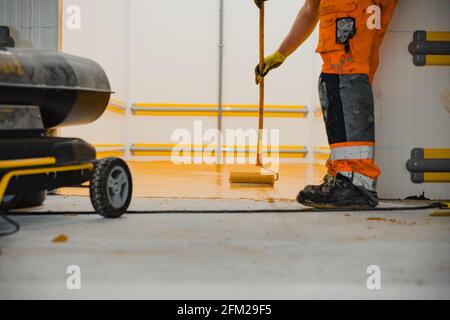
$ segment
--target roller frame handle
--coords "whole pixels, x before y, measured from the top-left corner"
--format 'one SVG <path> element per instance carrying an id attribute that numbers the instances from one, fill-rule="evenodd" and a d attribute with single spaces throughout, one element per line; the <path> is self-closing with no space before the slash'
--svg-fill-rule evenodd
<path id="1" fill-rule="evenodd" d="M 258 132 L 257 157 L 257 166 L 261 167 L 263 166 L 262 155 L 262 146 L 264 123 L 264 110 L 265 88 L 265 82 L 263 76 L 259 84 L 259 109 Z M 265 4 L 262 0 L 260 11 L 259 26 L 259 67 L 261 72 L 264 68 L 264 62 L 265 38 L 264 34 L 265 28 Z"/>

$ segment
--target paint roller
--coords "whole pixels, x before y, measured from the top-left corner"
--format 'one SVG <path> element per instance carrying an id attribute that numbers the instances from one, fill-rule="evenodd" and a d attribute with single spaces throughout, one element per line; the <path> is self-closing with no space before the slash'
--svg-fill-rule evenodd
<path id="1" fill-rule="evenodd" d="M 262 141 L 264 124 L 264 78 L 262 78 L 259 85 L 259 119 L 258 132 L 257 153 L 256 166 L 258 171 L 246 172 L 231 172 L 229 179 L 230 183 L 235 184 L 262 185 L 273 186 L 278 179 L 279 174 L 269 169 L 264 167 L 262 153 L 263 155 L 263 145 Z M 260 10 L 259 29 L 259 66 L 260 70 L 264 70 L 264 40 L 265 18 L 265 10 L 264 1 L 262 1 Z"/>

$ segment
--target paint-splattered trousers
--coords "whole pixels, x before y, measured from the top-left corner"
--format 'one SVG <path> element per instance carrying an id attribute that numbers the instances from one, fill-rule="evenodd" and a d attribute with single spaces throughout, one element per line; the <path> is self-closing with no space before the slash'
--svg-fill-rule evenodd
<path id="1" fill-rule="evenodd" d="M 365 74 L 330 74 L 322 73 L 319 79 L 319 94 L 331 152 L 327 165 L 329 173 L 335 176 L 339 173 L 351 179 L 356 186 L 364 187 L 367 191 L 375 191 L 377 178 L 381 172 L 374 162 L 375 148 L 374 102 L 372 88 L 369 82 L 369 77 Z"/>

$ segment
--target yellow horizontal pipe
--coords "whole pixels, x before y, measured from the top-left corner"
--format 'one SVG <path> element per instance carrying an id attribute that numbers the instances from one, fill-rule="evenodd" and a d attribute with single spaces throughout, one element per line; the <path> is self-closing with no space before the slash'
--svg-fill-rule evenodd
<path id="1" fill-rule="evenodd" d="M 132 151 L 132 156 L 159 156 L 164 157 L 171 156 L 172 151 L 139 151 Z M 305 153 L 283 153 L 281 152 L 277 154 L 281 158 L 305 158 Z M 230 152 L 223 151 L 224 157 L 228 153 L 232 154 L 237 157 L 245 157 L 249 156 L 256 155 L 256 152 L 249 152 L 251 153 L 243 152 L 238 152 L 228 151 Z M 198 151 L 194 152 L 176 152 L 180 157 L 187 156 L 201 156 L 205 153 Z M 270 157 L 272 155 L 269 151 L 266 156 Z M 211 152 L 210 155 L 213 156 L 215 155 L 215 152 Z"/>
<path id="2" fill-rule="evenodd" d="M 319 118 L 322 117 L 323 117 L 323 111 L 321 105 L 316 105 L 316 109 L 315 107 L 314 112 L 315 117 Z"/>
<path id="3" fill-rule="evenodd" d="M 315 159 L 320 160 L 328 160 L 329 158 L 329 154 L 321 153 L 315 153 L 314 155 Z"/>
<path id="4" fill-rule="evenodd" d="M 10 160 L 0 161 L 0 169 L 5 169 L 16 168 L 25 167 L 38 166 L 55 164 L 56 163 L 56 159 L 52 157 L 48 157 L 44 158 L 34 158 L 28 159 Z"/>
<path id="5" fill-rule="evenodd" d="M 132 152 L 153 152 L 170 153 L 174 152 L 179 153 L 212 153 L 216 151 L 215 149 L 206 149 L 202 150 L 196 149 L 176 149 L 160 150 L 156 149 L 152 150 L 138 149 L 134 149 L 136 150 L 132 150 Z M 263 151 L 267 153 L 280 153 L 291 154 L 300 153 L 304 153 L 307 151 L 304 149 L 298 149 L 290 151 L 284 150 L 273 150 L 264 148 Z M 227 150 L 225 149 L 221 151 L 224 153 L 256 153 L 256 148 L 252 148 L 254 149 L 235 149 Z"/>
<path id="6" fill-rule="evenodd" d="M 426 35 L 426 40 L 429 41 L 450 41 L 450 32 L 427 32 Z"/>
<path id="7" fill-rule="evenodd" d="M 132 105 L 137 109 L 132 110 L 134 116 L 204 116 L 209 117 L 218 115 L 218 110 L 206 110 L 209 109 L 218 109 L 218 104 L 174 103 L 136 103 Z M 299 105 L 266 105 L 265 117 L 302 118 L 307 116 L 303 113 L 282 112 L 282 110 L 297 111 L 305 111 L 307 106 Z M 241 117 L 254 117 L 258 116 L 259 106 L 254 104 L 223 104 L 223 116 L 226 117 L 236 116 Z M 167 108 L 170 110 L 155 110 L 151 108 Z M 148 111 L 144 109 L 148 107 Z M 184 109 L 191 109 L 189 110 L 182 110 Z"/>
<path id="8" fill-rule="evenodd" d="M 149 111 L 141 110 L 133 110 L 133 115 L 138 116 L 163 116 L 167 117 L 174 116 L 204 116 L 209 117 L 216 116 L 218 112 L 208 111 L 202 111 L 200 110 L 195 112 L 191 111 L 153 111 L 147 110 Z"/>
<path id="9" fill-rule="evenodd" d="M 216 146 L 207 144 L 192 145 L 186 144 L 159 144 L 140 143 L 132 145 L 132 155 L 137 156 L 160 156 L 164 157 L 171 156 L 173 152 L 181 156 L 201 156 L 206 153 L 212 156 L 216 154 L 215 150 Z M 277 154 L 280 158 L 304 158 L 307 150 L 305 146 L 289 146 L 283 145 L 276 148 L 272 146 L 264 146 L 263 151 L 269 156 Z M 246 157 L 256 155 L 256 146 L 230 146 L 224 145 L 222 152 L 224 155 L 231 154 L 238 157 Z M 151 148 L 154 150 L 145 150 L 145 148 Z"/>
<path id="10" fill-rule="evenodd" d="M 91 163 L 86 163 L 88 164 L 77 165 L 58 167 L 51 167 L 32 169 L 26 169 L 11 171 L 5 174 L 0 181 L 0 204 L 2 201 L 7 188 L 10 181 L 13 177 L 25 176 L 43 174 L 48 173 L 67 172 L 71 171 L 88 170 L 92 171 L 95 166 Z"/>
<path id="11" fill-rule="evenodd" d="M 450 149 L 442 148 L 430 148 L 428 149 L 424 149 L 424 158 L 427 159 L 450 159 Z"/>
<path id="12" fill-rule="evenodd" d="M 307 156 L 303 153 L 294 154 L 292 153 L 279 153 L 279 157 L 282 158 L 304 158 Z M 271 155 L 269 152 L 268 156 L 270 157 Z"/>
<path id="13" fill-rule="evenodd" d="M 130 152 L 135 156 L 159 156 L 164 157 L 171 156 L 172 152 L 171 150 L 163 151 L 156 150 L 154 151 L 149 151 L 151 150 L 145 151 L 138 151 L 137 150 Z M 186 155 L 193 156 L 191 155 L 195 155 L 199 156 L 203 155 L 203 152 L 186 152 Z M 182 157 L 184 154 L 184 152 L 178 152 L 178 155 Z"/>
<path id="14" fill-rule="evenodd" d="M 119 157 L 119 158 L 124 156 L 125 152 L 123 151 L 104 151 L 106 152 L 97 151 L 97 155 L 96 153 L 98 159 L 106 158 L 111 157 Z"/>
<path id="15" fill-rule="evenodd" d="M 133 106 L 136 107 L 163 107 L 184 108 L 190 108 L 188 107 L 197 108 L 213 108 L 217 107 L 217 104 L 205 104 L 191 103 L 193 104 L 185 103 L 134 103 Z"/>
<path id="16" fill-rule="evenodd" d="M 424 173 L 424 182 L 437 183 L 450 183 L 450 173 Z"/>
<path id="17" fill-rule="evenodd" d="M 139 116 L 162 116 L 166 117 L 179 116 L 196 116 L 215 117 L 218 115 L 218 111 L 204 111 L 200 110 L 196 111 L 170 111 L 134 110 L 132 115 Z M 265 117 L 280 118 L 304 118 L 307 116 L 303 113 L 295 113 L 269 112 L 265 112 Z M 258 117 L 258 111 L 250 112 L 225 111 L 221 114 L 225 117 Z"/>
<path id="18" fill-rule="evenodd" d="M 193 104 L 185 103 L 136 103 L 132 106 L 139 107 L 161 107 L 184 108 L 216 108 L 219 106 L 216 104 L 199 104 L 191 103 Z M 306 109 L 306 106 L 300 105 L 265 105 L 266 108 L 275 109 L 290 109 L 295 110 L 297 109 L 302 110 Z M 250 104 L 224 104 L 223 107 L 224 109 L 228 108 L 232 108 L 239 109 L 239 108 L 246 109 L 253 108 L 258 109 L 260 105 Z"/>
<path id="19" fill-rule="evenodd" d="M 328 146 L 316 146 L 314 150 L 314 158 L 317 160 L 328 160 L 330 155 L 330 147 Z"/>
<path id="20" fill-rule="evenodd" d="M 193 149 L 198 148 L 214 148 L 217 146 L 206 144 L 197 145 L 195 144 L 157 144 L 141 143 L 133 144 L 133 148 L 170 148 L 172 149 L 176 147 L 181 148 L 189 148 Z M 283 149 L 286 150 L 306 150 L 306 146 L 300 146 L 282 145 L 277 148 L 281 150 Z M 256 146 L 232 146 L 224 145 L 223 148 L 226 149 L 252 149 L 256 150 Z M 263 148 L 265 149 L 275 149 L 275 146 L 268 145 Z"/>
<path id="21" fill-rule="evenodd" d="M 133 144 L 133 147 L 142 148 L 173 148 L 177 146 L 177 147 L 184 148 L 203 148 L 210 147 L 210 145 L 208 144 L 194 145 L 196 144 L 153 144 L 139 143 L 137 144 Z M 214 147 L 216 146 L 211 146 Z"/>
<path id="22" fill-rule="evenodd" d="M 450 55 L 427 55 L 426 58 L 426 65 L 439 66 L 450 66 Z"/>
<path id="23" fill-rule="evenodd" d="M 110 112 L 122 115 L 126 114 L 125 113 L 125 109 L 122 107 L 117 106 L 112 104 L 110 104 L 108 105 L 106 110 Z"/>
<path id="24" fill-rule="evenodd" d="M 125 154 L 125 145 L 123 144 L 93 144 L 96 149 L 97 158 L 116 157 L 123 157 Z M 102 149 L 106 149 L 107 150 L 102 150 Z"/>
<path id="25" fill-rule="evenodd" d="M 123 148 L 126 146 L 123 144 L 94 144 L 94 147 L 97 148 Z"/>

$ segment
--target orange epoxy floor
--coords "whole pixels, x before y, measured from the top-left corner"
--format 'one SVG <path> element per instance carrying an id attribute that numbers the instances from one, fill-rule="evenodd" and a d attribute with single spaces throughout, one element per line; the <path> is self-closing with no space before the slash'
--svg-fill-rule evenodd
<path id="1" fill-rule="evenodd" d="M 280 164 L 280 178 L 273 187 L 242 186 L 230 185 L 228 179 L 230 171 L 255 171 L 255 165 L 176 165 L 170 162 L 159 161 L 157 162 L 129 162 L 134 181 L 134 197 L 202 198 L 237 199 L 286 200 L 293 200 L 301 189 L 307 184 L 320 182 L 326 171 L 325 167 L 308 164 Z M 88 195 L 87 189 L 71 189 L 62 189 L 63 194 Z"/>

